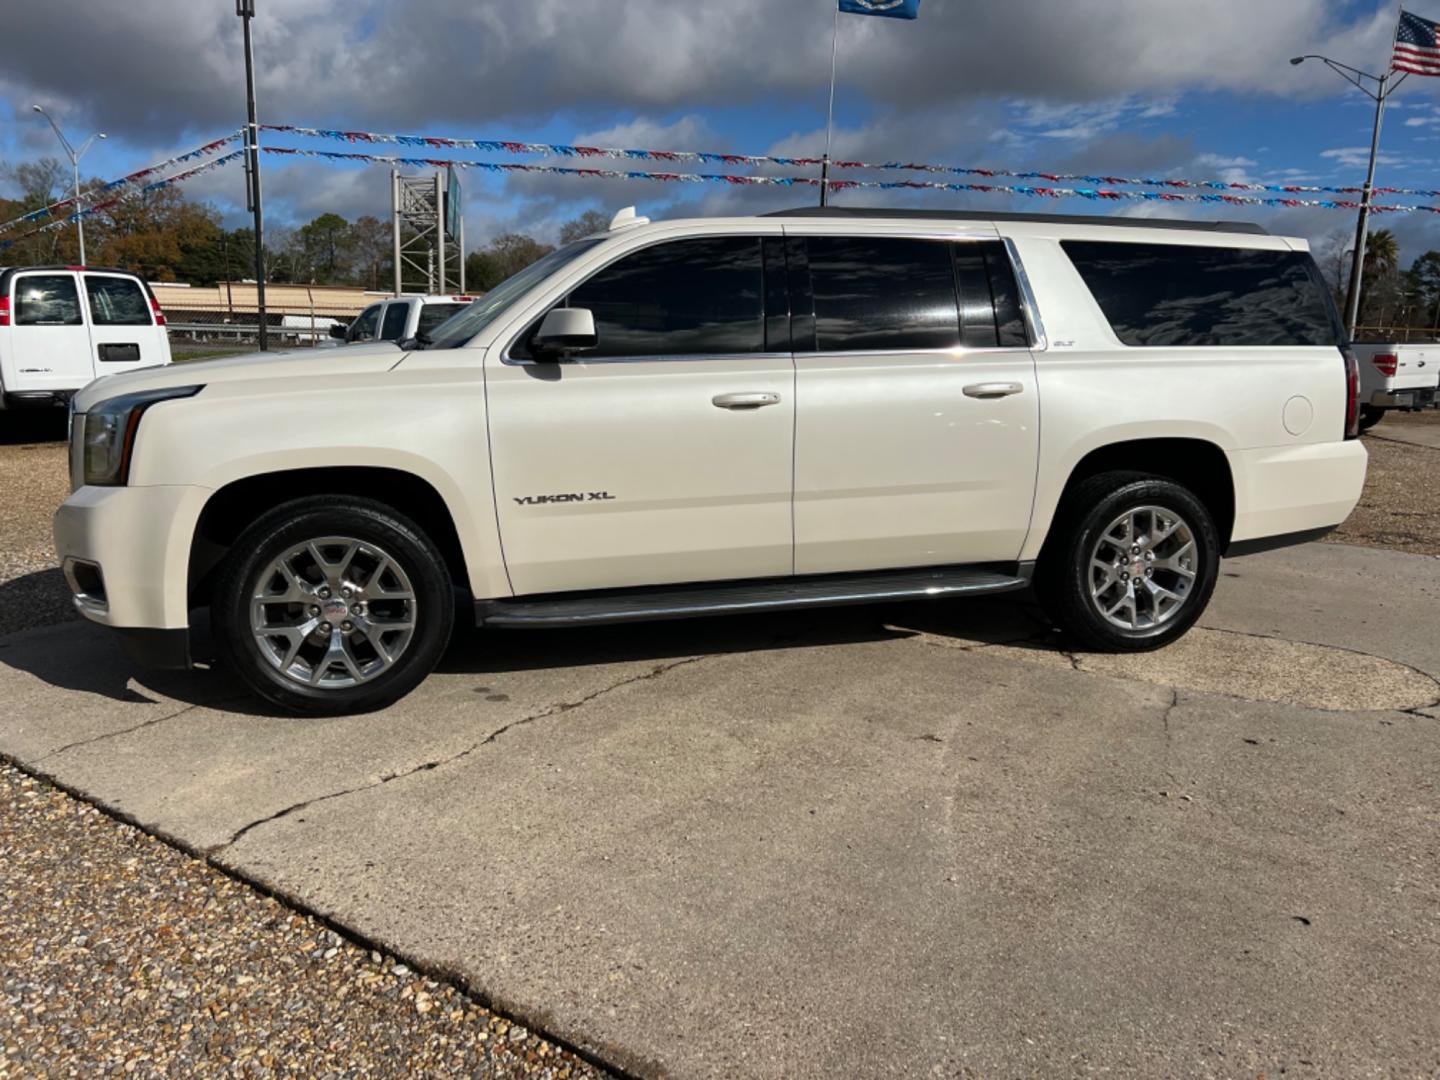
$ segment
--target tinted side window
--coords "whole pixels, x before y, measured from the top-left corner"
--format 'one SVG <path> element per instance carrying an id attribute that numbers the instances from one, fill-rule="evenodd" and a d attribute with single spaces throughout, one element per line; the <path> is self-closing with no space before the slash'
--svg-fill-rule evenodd
<path id="1" fill-rule="evenodd" d="M 1309 254 L 1295 252 L 1152 244 L 1065 241 L 1061 243 L 1122 343 L 1133 346 L 1327 346 L 1340 344 L 1342 336 L 1335 310 Z"/>
<path id="2" fill-rule="evenodd" d="M 965 347 L 974 349 L 1021 348 L 1030 345 L 1019 299 L 1019 291 L 1009 259 L 1001 242 L 960 242 L 953 246 L 956 281 L 960 298 L 962 331 Z"/>
<path id="3" fill-rule="evenodd" d="M 409 304 L 395 303 L 387 306 L 384 317 L 380 335 L 382 340 L 397 341 L 403 335 L 409 312 Z"/>
<path id="4" fill-rule="evenodd" d="M 365 309 L 352 325 L 347 336 L 347 341 L 364 341 L 374 338 L 379 320 L 381 305 L 374 305 L 369 308 Z"/>
<path id="5" fill-rule="evenodd" d="M 807 245 L 819 351 L 866 350 L 900 351 L 952 347 L 960 345 L 959 317 L 950 247 L 946 242 L 875 237 L 810 237 Z"/>
<path id="6" fill-rule="evenodd" d="M 92 321 L 96 326 L 130 325 L 151 325 L 152 319 L 147 298 L 137 282 L 123 278 L 88 275 L 84 278 Z"/>
<path id="7" fill-rule="evenodd" d="M 759 237 L 712 237 L 676 241 L 642 249 L 605 268 L 571 292 L 567 306 L 592 310 L 596 325 L 599 345 L 581 358 L 704 355 L 758 352 L 763 350 L 763 277 Z"/>
<path id="8" fill-rule="evenodd" d="M 83 325 L 77 289 L 73 278 L 69 275 L 37 275 L 18 277 L 15 288 L 15 325 L 49 325 L 66 326 Z"/>

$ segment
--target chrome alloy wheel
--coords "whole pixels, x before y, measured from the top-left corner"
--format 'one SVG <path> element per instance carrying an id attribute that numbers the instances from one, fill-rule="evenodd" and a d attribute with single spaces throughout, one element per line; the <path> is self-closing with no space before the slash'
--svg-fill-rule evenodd
<path id="1" fill-rule="evenodd" d="M 1196 582 L 1199 556 L 1192 527 L 1175 511 L 1155 506 L 1142 506 L 1125 511 L 1103 530 L 1092 548 L 1088 564 L 1089 597 L 1097 613 L 1109 623 L 1128 633 L 1149 632 L 1169 622 L 1186 605 Z"/>
<path id="2" fill-rule="evenodd" d="M 405 652 L 414 635 L 417 615 L 415 590 L 403 566 L 376 544 L 348 537 L 329 536 L 295 545 L 270 563 L 257 579 L 250 606 L 250 629 L 262 656 L 288 679 L 303 686 L 322 689 L 343 689 L 369 682 L 393 666 Z"/>

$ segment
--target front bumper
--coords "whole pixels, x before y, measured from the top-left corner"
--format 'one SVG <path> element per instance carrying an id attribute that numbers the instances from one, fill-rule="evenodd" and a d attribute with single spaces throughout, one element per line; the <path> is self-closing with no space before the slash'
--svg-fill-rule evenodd
<path id="1" fill-rule="evenodd" d="M 76 609 L 89 620 L 114 628 L 132 631 L 182 631 L 188 629 L 188 568 L 191 542 L 200 513 L 210 492 L 200 487 L 83 487 L 78 488 L 58 511 L 53 524 L 57 551 L 73 593 Z"/>

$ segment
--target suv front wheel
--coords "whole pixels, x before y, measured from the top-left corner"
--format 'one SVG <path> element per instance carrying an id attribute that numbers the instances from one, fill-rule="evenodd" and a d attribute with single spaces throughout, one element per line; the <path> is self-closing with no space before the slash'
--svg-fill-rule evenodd
<path id="1" fill-rule="evenodd" d="M 1088 478 L 1066 497 L 1056 517 L 1055 530 L 1037 569 L 1036 589 L 1050 617 L 1085 646 L 1102 651 L 1143 651 L 1162 647 L 1181 637 L 1203 613 L 1216 584 L 1220 546 L 1211 513 L 1188 489 L 1168 479 L 1143 474 L 1113 472 Z"/>
<path id="2" fill-rule="evenodd" d="M 315 716 L 367 711 L 387 705 L 409 692 L 431 672 L 448 643 L 455 618 L 451 583 L 443 557 L 418 526 L 382 503 L 351 497 L 313 497 L 285 503 L 260 518 L 237 539 L 223 565 L 212 601 L 212 622 L 220 660 L 258 695 L 288 711 Z"/>

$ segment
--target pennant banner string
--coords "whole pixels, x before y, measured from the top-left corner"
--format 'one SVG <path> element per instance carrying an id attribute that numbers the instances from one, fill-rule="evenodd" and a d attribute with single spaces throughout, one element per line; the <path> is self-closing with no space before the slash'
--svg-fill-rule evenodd
<path id="1" fill-rule="evenodd" d="M 260 125 L 261 129 L 308 138 L 321 138 L 352 143 L 388 144 L 447 150 L 475 150 L 498 153 L 569 157 L 622 159 L 663 162 L 700 162 L 734 165 L 777 165 L 787 167 L 819 167 L 823 162 L 819 158 L 597 147 L 578 145 L 375 133 L 283 125 Z M 1270 192 L 1280 194 L 1362 194 L 1364 188 L 1292 184 L 1277 184 L 1165 178 L 1128 177 L 954 166 L 896 161 L 876 162 L 832 160 L 831 169 L 871 169 L 1046 181 L 1159 188 Z M 1440 197 L 1440 191 L 1394 187 L 1375 187 L 1375 194 Z"/>
<path id="2" fill-rule="evenodd" d="M 539 165 L 523 163 L 485 162 L 263 146 L 265 154 L 308 157 L 344 162 L 397 165 L 421 168 L 458 168 L 500 173 L 567 175 L 600 179 L 644 180 L 685 183 L 712 183 L 736 186 L 794 186 L 817 187 L 822 182 L 816 177 L 661 172 Z M 1351 200 L 1266 197 L 1221 193 L 1146 192 L 1097 188 L 1070 188 L 1045 186 L 977 184 L 954 182 L 829 180 L 830 189 L 923 190 L 996 194 L 1045 198 L 1081 198 L 1093 201 L 1126 201 L 1191 203 L 1359 210 L 1361 203 Z M 1440 206 L 1371 205 L 1372 213 L 1440 212 Z"/>
<path id="3" fill-rule="evenodd" d="M 35 210 L 0 225 L 0 233 L 18 225 L 32 223 L 59 216 L 60 212 L 116 194 L 122 190 L 141 184 L 170 168 L 214 153 L 244 136 L 242 131 L 227 136 L 114 180 L 92 190 L 82 192 L 79 202 L 72 196 L 40 209 Z M 75 220 L 70 216 L 66 216 L 65 221 Z"/>
<path id="4" fill-rule="evenodd" d="M 78 210 L 66 217 L 55 220 L 14 238 L 0 241 L 0 252 L 16 244 L 32 237 L 60 229 L 72 223 L 113 208 L 137 196 L 155 192 L 231 163 L 244 157 L 246 151 L 236 150 L 231 153 L 168 177 L 137 187 L 134 182 L 109 199 Z M 101 190 L 113 190 L 119 182 L 113 182 Z M 192 155 L 182 155 L 179 160 L 189 159 Z M 221 142 L 232 141 L 234 137 Z"/>

